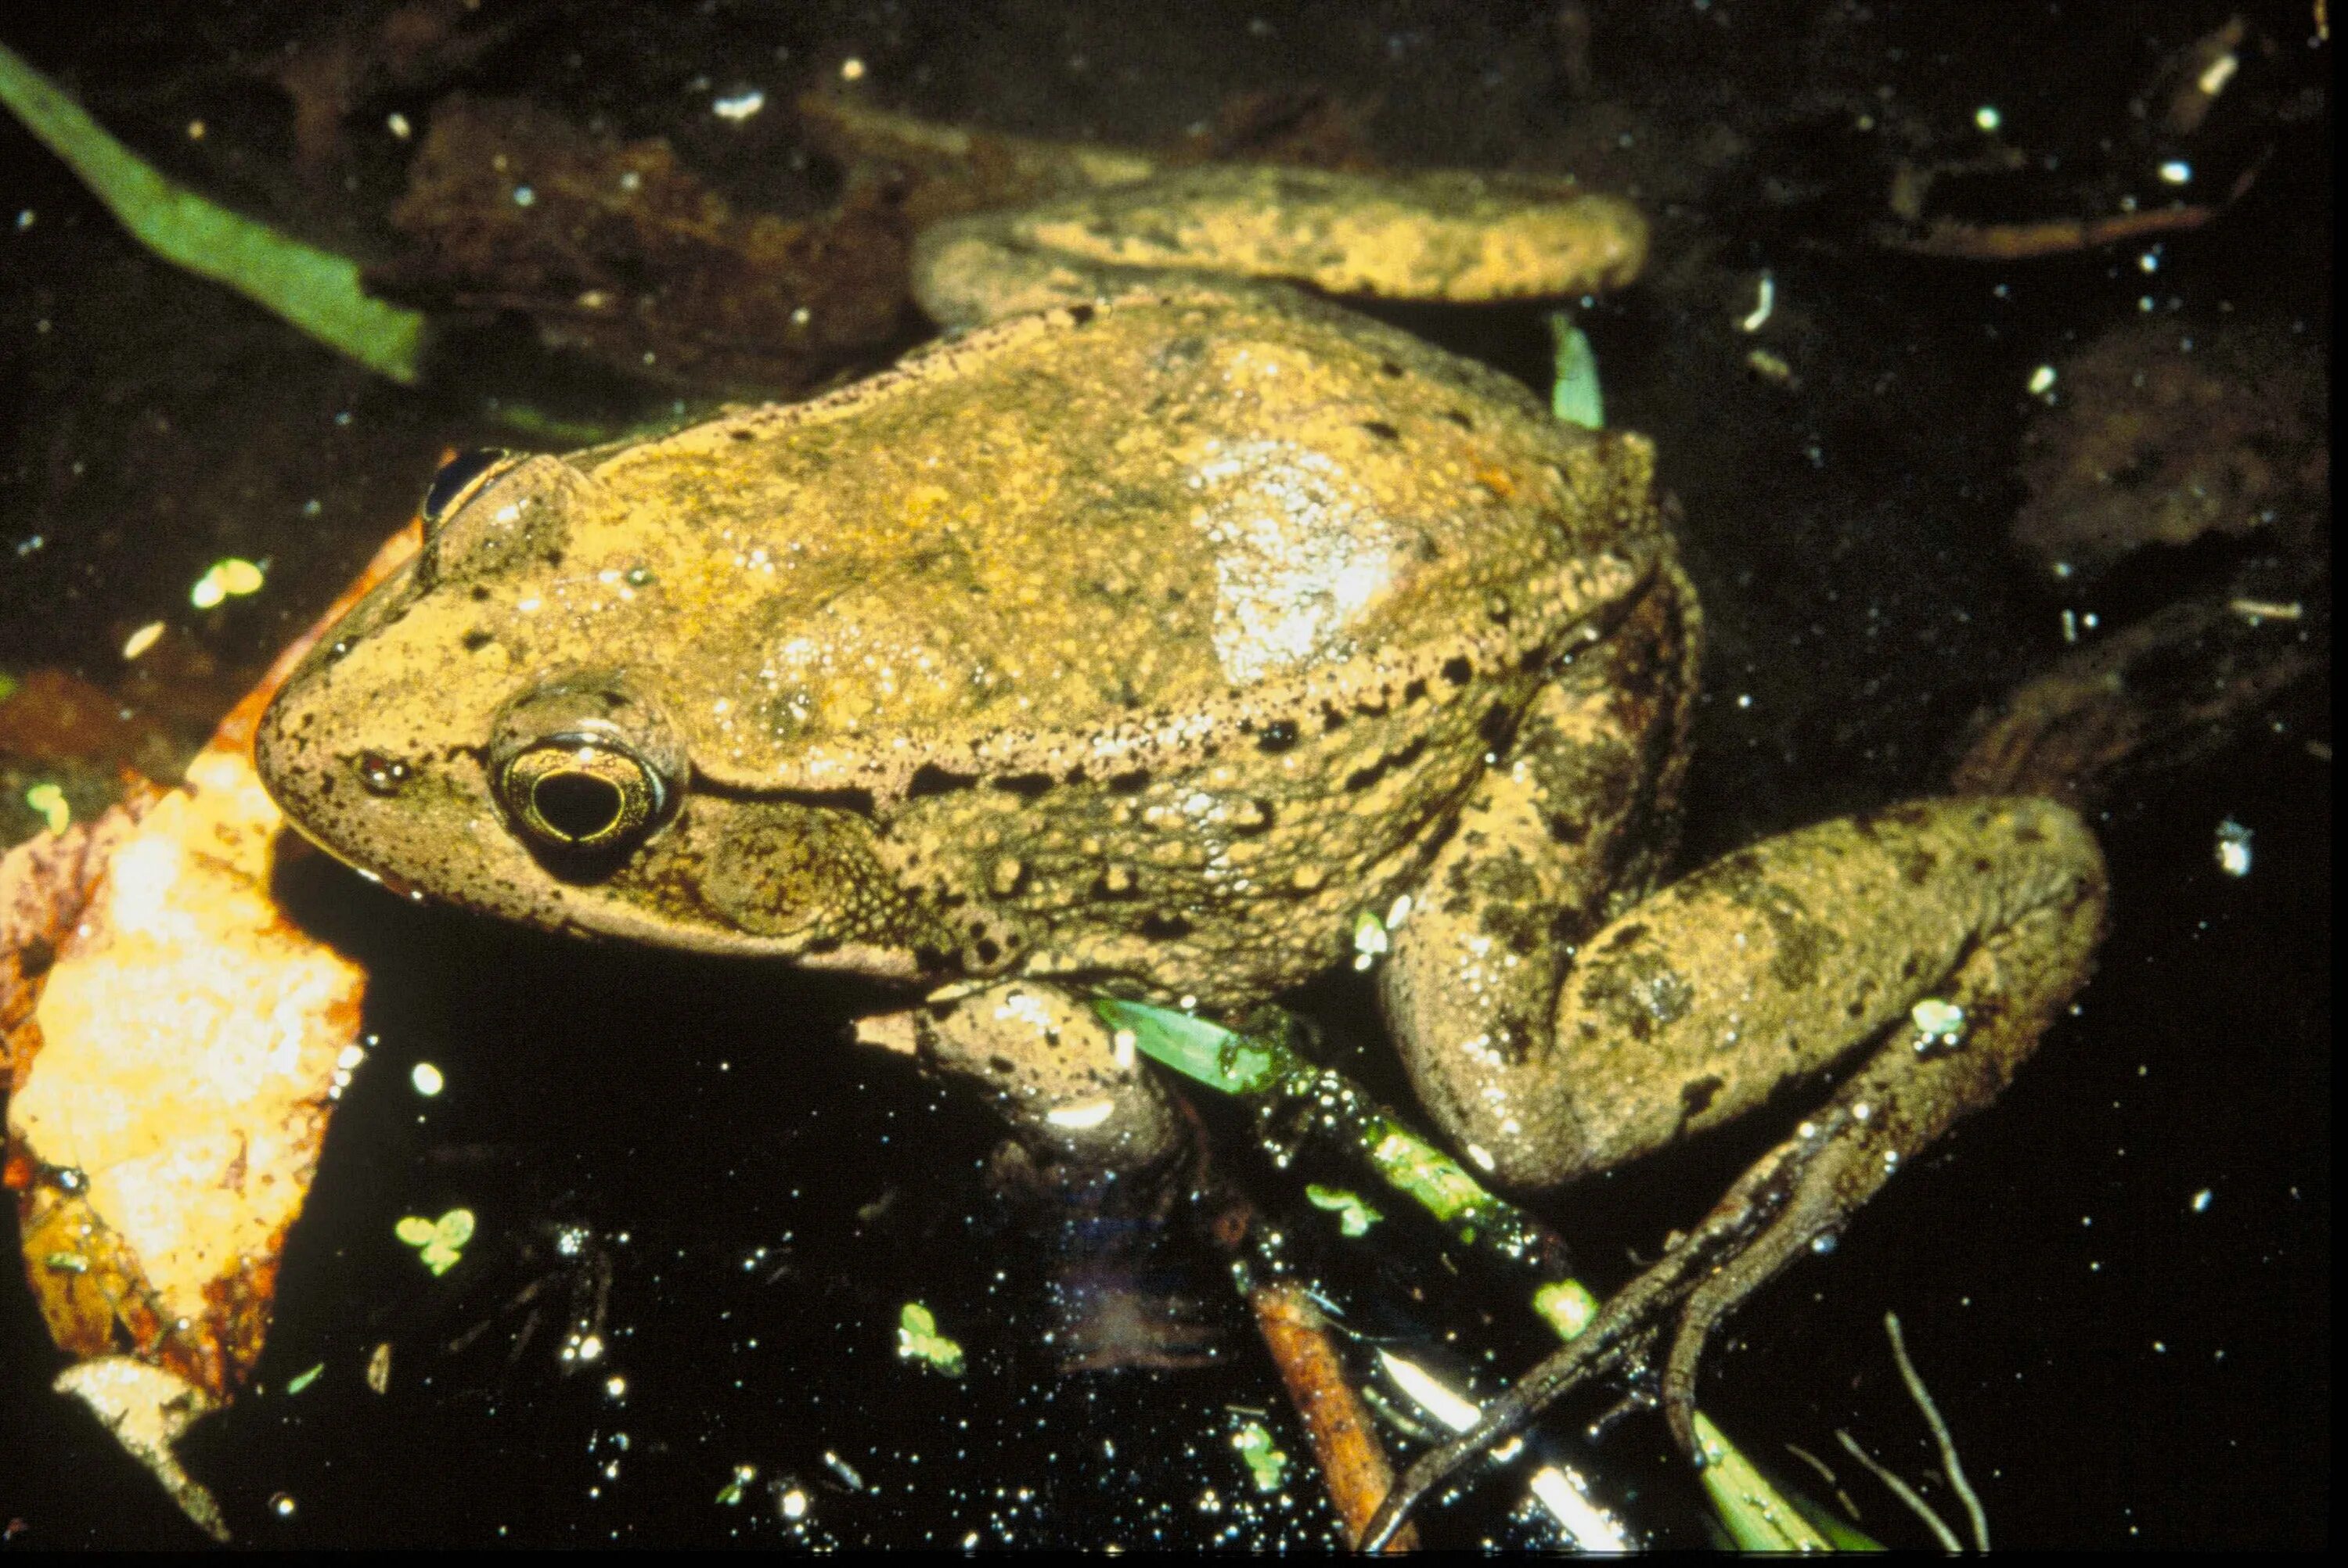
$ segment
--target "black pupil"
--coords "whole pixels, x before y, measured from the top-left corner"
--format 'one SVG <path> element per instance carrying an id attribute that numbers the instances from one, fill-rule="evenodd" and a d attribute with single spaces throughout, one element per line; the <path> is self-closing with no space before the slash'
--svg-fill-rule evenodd
<path id="1" fill-rule="evenodd" d="M 584 772 L 566 771 L 549 774 L 535 783 L 530 798 L 540 818 L 557 832 L 574 842 L 587 839 L 609 829 L 621 816 L 623 805 L 621 791 L 607 780 Z"/>
<path id="2" fill-rule="evenodd" d="M 467 487 L 492 466 L 505 460 L 509 454 L 500 448 L 480 448 L 463 453 L 446 463 L 433 478 L 422 502 L 421 514 L 427 524 L 438 524 L 463 494 Z"/>

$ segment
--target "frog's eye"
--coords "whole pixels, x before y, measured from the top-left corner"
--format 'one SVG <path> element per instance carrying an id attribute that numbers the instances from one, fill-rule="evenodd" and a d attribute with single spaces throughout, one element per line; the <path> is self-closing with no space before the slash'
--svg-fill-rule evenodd
<path id="1" fill-rule="evenodd" d="M 502 448 L 484 447 L 463 452 L 444 464 L 430 482 L 418 510 L 427 529 L 434 528 L 486 485 L 499 471 L 516 461 L 515 455 Z"/>
<path id="2" fill-rule="evenodd" d="M 682 748 L 655 708 L 632 695 L 612 676 L 572 675 L 523 693 L 507 705 L 497 721 L 488 757 L 491 786 L 519 837 L 569 875 L 611 866 L 622 854 L 647 839 L 675 814 L 685 786 L 688 768 Z"/>
<path id="3" fill-rule="evenodd" d="M 556 736 L 510 759 L 499 772 L 499 787 L 508 812 L 523 831 L 545 847 L 564 852 L 604 852 L 633 842 L 665 815 L 668 790 L 658 774 L 634 754 L 600 736 Z"/>

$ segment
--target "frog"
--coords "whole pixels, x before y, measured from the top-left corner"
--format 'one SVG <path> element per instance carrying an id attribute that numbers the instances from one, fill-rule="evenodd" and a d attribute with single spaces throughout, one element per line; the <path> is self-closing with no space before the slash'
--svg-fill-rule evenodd
<path id="1" fill-rule="evenodd" d="M 1672 1332 L 1662 1402 L 1688 1452 L 1696 1358 L 1720 1317 L 1798 1255 L 1828 1241 L 1896 1169 L 1999 1091 L 2089 976 L 2106 882 L 2094 835 L 2066 806 L 2034 798 L 1926 798 L 1782 833 L 1673 875 L 1704 624 L 1644 437 L 1562 424 L 1516 380 L 1350 307 L 1361 295 L 1468 302 L 1576 294 L 1630 282 L 1645 252 L 1645 224 L 1621 199 L 1478 176 L 1204 168 L 938 224 L 915 247 L 915 295 L 946 333 L 884 371 L 799 403 L 739 408 L 676 433 L 561 456 L 464 455 L 433 481 L 416 559 L 356 608 L 283 685 L 256 736 L 261 777 L 302 834 L 392 888 L 561 933 L 853 973 L 890 994 L 855 1035 L 983 1093 L 1039 1163 L 1121 1173 L 1164 1170 L 1188 1136 L 1178 1101 L 1093 1003 L 1123 996 L 1231 1019 L 1354 959 L 1365 923 L 1379 934 L 1376 1000 L 1424 1112 L 1472 1167 L 1505 1190 L 1546 1193 L 1675 1144 L 1761 1107 L 1783 1086 L 1840 1073 L 1824 1102 L 1568 1348 L 1582 1360 L 1528 1380 L 1514 1413 Z"/>

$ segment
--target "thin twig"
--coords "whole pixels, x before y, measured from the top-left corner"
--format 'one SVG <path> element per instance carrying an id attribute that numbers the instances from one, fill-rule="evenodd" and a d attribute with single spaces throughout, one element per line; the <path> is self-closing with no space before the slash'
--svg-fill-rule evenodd
<path id="1" fill-rule="evenodd" d="M 1310 1441 L 1329 1495 L 1343 1522 L 1348 1543 L 1356 1547 L 1393 1482 L 1393 1471 L 1365 1407 L 1344 1374 L 1344 1366 L 1319 1312 L 1303 1288 L 1292 1282 L 1275 1281 L 1256 1286 L 1248 1296 L 1259 1331 L 1278 1368 Z M 1413 1551 L 1417 1545 L 1415 1529 L 1406 1524 L 1385 1547 L 1388 1551 Z"/>
<path id="2" fill-rule="evenodd" d="M 1967 1511 L 1976 1550 L 1985 1554 L 1990 1551 L 1988 1526 L 1984 1509 L 1965 1477 L 1950 1431 L 1908 1354 L 1897 1314 L 1887 1312 L 1885 1324 L 1894 1357 L 1910 1394 L 1926 1419 L 1940 1451 L 1944 1473 Z"/>
<path id="3" fill-rule="evenodd" d="M 1947 1552 L 1953 1554 L 1962 1553 L 1963 1545 L 1932 1508 L 1897 1475 L 1870 1457 L 1846 1430 L 1837 1429 L 1836 1435 L 1842 1446 L 1931 1529 Z"/>

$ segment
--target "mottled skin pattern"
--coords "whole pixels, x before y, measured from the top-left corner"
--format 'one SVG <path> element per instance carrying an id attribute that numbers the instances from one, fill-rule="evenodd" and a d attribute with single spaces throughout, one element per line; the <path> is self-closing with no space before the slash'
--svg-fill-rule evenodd
<path id="1" fill-rule="evenodd" d="M 1148 1168 L 1178 1142 L 1160 1089 L 1081 1001 L 1104 989 L 1235 1010 L 1344 960 L 1357 916 L 1404 911 L 1378 978 L 1385 1011 L 1429 1113 L 1472 1160 L 1509 1185 L 1548 1186 L 1630 1158 L 1753 1108 L 1777 1084 L 1873 1046 L 1868 1063 L 1582 1340 L 1578 1375 L 1639 1349 L 1663 1310 L 1686 1303 L 1665 1391 L 1683 1430 L 1697 1348 L 1717 1315 L 1865 1201 L 1897 1163 L 1994 1094 L 2086 975 L 2104 901 L 2100 856 L 2075 817 L 2041 801 L 1929 802 L 1769 839 L 1657 890 L 1673 839 L 1700 622 L 1653 490 L 1647 444 L 1561 427 L 1514 383 L 1297 292 L 1198 275 L 1199 265 L 1440 299 L 1582 289 L 1635 270 L 1644 231 L 1618 201 L 1524 202 L 1462 176 L 1404 186 L 1258 173 L 1169 181 L 945 227 L 923 243 L 922 299 L 942 320 L 1011 316 L 812 404 L 744 411 L 663 440 L 508 466 L 444 509 L 415 569 L 378 591 L 285 687 L 260 735 L 261 771 L 292 818 L 340 856 L 395 882 L 545 927 L 844 968 L 917 988 L 920 1003 L 866 1021 L 861 1036 L 979 1082 L 1046 1162 Z M 1909 1009 L 1934 996 L 1966 1008 L 1959 1040 L 1918 1042 Z M 1571 254 L 1580 274 L 1504 275 L 1525 233 Z"/>

